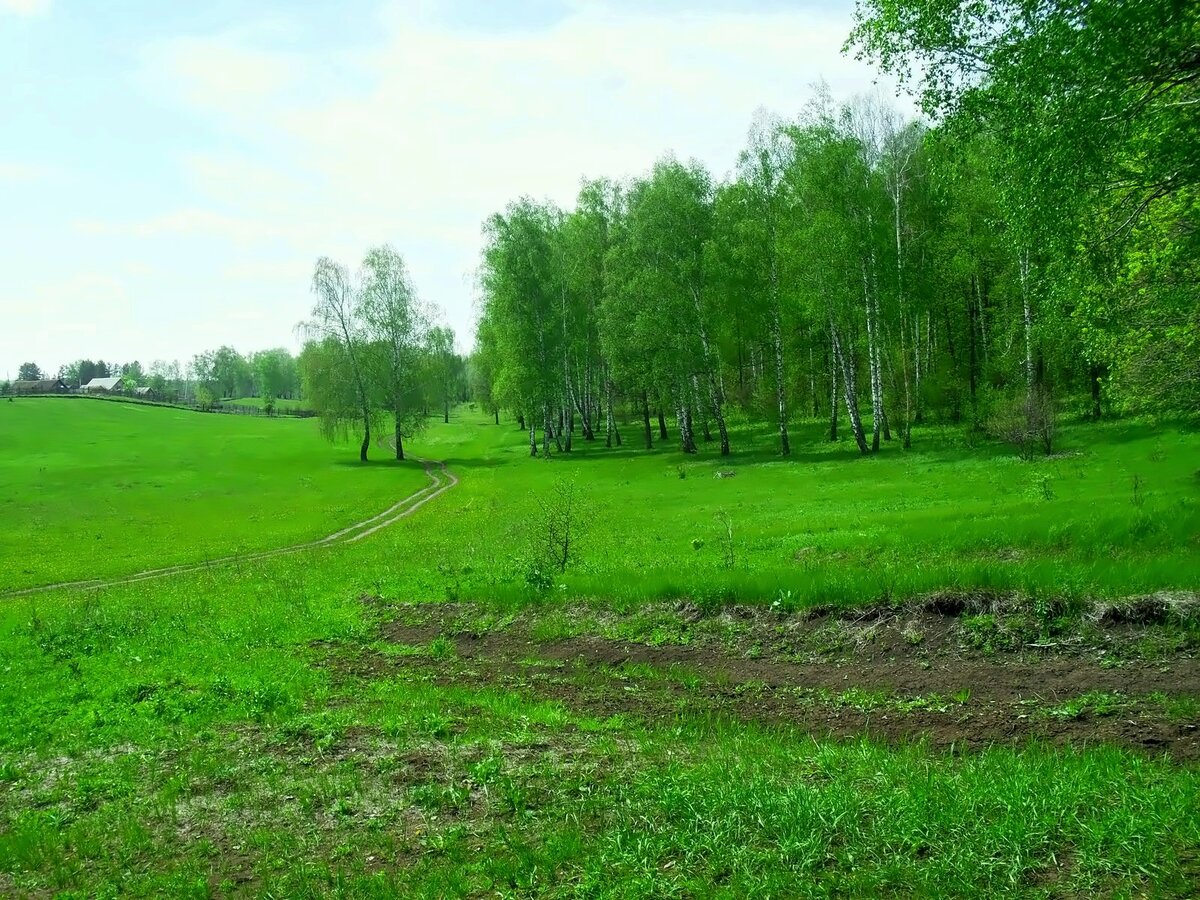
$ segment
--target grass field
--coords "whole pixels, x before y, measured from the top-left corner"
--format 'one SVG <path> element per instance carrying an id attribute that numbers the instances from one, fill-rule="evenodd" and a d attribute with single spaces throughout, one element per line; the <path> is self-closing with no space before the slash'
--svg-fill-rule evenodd
<path id="1" fill-rule="evenodd" d="M 427 483 L 419 464 L 378 463 L 367 467 L 344 464 L 351 453 L 331 451 L 311 422 L 208 416 L 192 412 L 128 403 L 34 398 L 0 405 L 0 511 L 5 525 L 0 534 L 0 591 L 51 583 L 122 575 L 146 569 L 277 547 L 321 537 L 378 512 Z"/>
<path id="2" fill-rule="evenodd" d="M 768 435 L 739 428 L 734 459 L 588 447 L 548 460 L 528 460 L 522 434 L 461 408 L 447 427 L 433 421 L 411 451 L 447 463 L 461 483 L 411 516 L 359 543 L 98 590 L 54 592 L 0 601 L 0 894 L 230 896 L 1139 896 L 1194 897 L 1200 878 L 1200 628 L 1188 599 L 1200 584 L 1200 434 L 1131 422 L 1065 428 L 1060 456 L 1023 464 L 993 445 L 966 449 L 958 432 L 918 431 L 915 451 L 859 461 L 851 445 L 824 445 L 818 424 L 797 428 L 794 460 L 773 458 Z M 74 527 L 80 510 L 120 531 L 147 510 L 176 535 L 233 529 L 257 515 L 263 542 L 294 540 L 293 515 L 320 532 L 356 491 L 368 514 L 425 483 L 417 468 L 345 465 L 354 449 L 321 444 L 312 421 L 235 420 L 166 410 L 92 411 L 89 404 L 30 402 L 0 407 L 0 465 L 7 530 L 53 536 Z M 121 488 L 133 452 L 158 460 L 202 450 L 195 502 L 164 504 L 150 477 Z M 562 483 L 575 485 L 577 553 L 561 573 L 544 560 L 541 502 L 559 499 Z M 44 461 L 71 434 L 123 449 L 126 465 L 89 475 L 85 444 L 61 457 L 56 477 Z M 80 570 L 71 541 L 39 540 L 40 566 L 13 585 Z M 1170 598 L 1083 615 L 1093 600 L 1169 590 Z M 6 534 L 0 552 L 3 578 L 35 554 Z M 298 499 L 254 467 L 320 482 Z"/>
<path id="3" fill-rule="evenodd" d="M 441 554 L 455 566 L 454 593 L 485 598 L 528 592 L 530 532 L 538 532 L 539 501 L 553 499 L 555 484 L 573 483 L 578 494 L 577 557 L 566 574 L 554 580 L 567 594 L 615 600 L 671 599 L 781 601 L 786 606 L 899 599 L 938 589 L 1016 590 L 1054 597 L 1117 596 L 1200 583 L 1200 437 L 1195 432 L 1129 423 L 1066 429 L 1055 457 L 1025 464 L 1003 447 L 962 448 L 961 431 L 924 431 L 911 454 L 889 445 L 877 458 L 859 459 L 850 443 L 826 444 L 822 424 L 797 427 L 792 459 L 777 458 L 770 433 L 741 429 L 734 440 L 746 450 L 727 461 L 710 452 L 694 459 L 666 450 L 584 448 L 546 460 L 529 460 L 522 435 L 480 422 L 431 432 L 427 452 L 463 472 L 464 487 L 451 502 L 463 509 L 445 535 L 455 552 Z M 627 443 L 639 439 L 629 427 Z"/>

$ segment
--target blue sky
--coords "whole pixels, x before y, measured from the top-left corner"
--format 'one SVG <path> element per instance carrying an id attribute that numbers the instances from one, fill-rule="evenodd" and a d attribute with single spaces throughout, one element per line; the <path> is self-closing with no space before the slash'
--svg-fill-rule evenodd
<path id="1" fill-rule="evenodd" d="M 422 296 L 441 307 L 465 351 L 470 346 L 482 219 L 522 193 L 570 204 L 582 176 L 626 177 L 644 171 L 664 152 L 703 159 L 718 176 L 730 170 L 757 107 L 795 116 L 821 77 L 840 99 L 872 89 L 873 72 L 839 53 L 851 20 L 850 3 L 592 0 L 411 0 L 328 3 L 0 0 L 0 234 L 5 276 L 0 282 L 0 379 L 30 359 L 51 370 L 75 358 L 182 360 L 225 343 L 246 351 L 281 345 L 297 349 L 296 325 L 309 309 L 308 278 L 315 258 L 327 254 L 354 266 L 370 245 L 392 242 L 406 257 Z"/>

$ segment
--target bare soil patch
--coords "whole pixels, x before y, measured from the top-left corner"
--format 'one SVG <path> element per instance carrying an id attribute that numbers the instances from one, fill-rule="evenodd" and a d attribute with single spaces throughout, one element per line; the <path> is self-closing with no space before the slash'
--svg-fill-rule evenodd
<path id="1" fill-rule="evenodd" d="M 539 639 L 537 608 L 481 629 L 481 610 L 461 603 L 406 607 L 401 619 L 382 622 L 381 640 L 420 648 L 438 642 L 437 652 L 383 653 L 369 647 L 324 644 L 314 647 L 318 660 L 344 679 L 370 679 L 415 672 L 437 684 L 503 688 L 559 702 L 573 710 L 599 716 L 628 715 L 651 721 L 710 714 L 775 726 L 789 726 L 819 737 L 851 738 L 862 735 L 889 742 L 928 741 L 933 747 L 972 749 L 1037 740 L 1065 746 L 1112 744 L 1192 763 L 1200 760 L 1200 727 L 1189 715 L 1200 695 L 1200 661 L 1184 649 L 1156 659 L 1120 658 L 1120 648 L 1154 637 L 1143 627 L 1123 622 L 1100 631 L 1060 634 L 1055 641 L 1032 641 L 1017 651 L 976 649 L 978 623 L 939 610 L 866 610 L 838 616 L 779 616 L 757 608 L 731 607 L 710 615 L 685 605 L 655 612 L 659 635 L 665 622 L 678 643 L 657 643 L 586 633 Z M 601 631 L 622 630 L 608 620 L 599 622 Z M 581 630 L 597 623 L 580 612 Z"/>

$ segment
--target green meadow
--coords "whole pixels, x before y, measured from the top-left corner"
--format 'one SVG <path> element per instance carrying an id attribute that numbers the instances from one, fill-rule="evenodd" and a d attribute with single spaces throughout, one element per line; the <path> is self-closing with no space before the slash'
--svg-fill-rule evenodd
<path id="1" fill-rule="evenodd" d="M 312 422 L 212 415 L 134 403 L 36 398 L 0 404 L 0 510 L 5 526 L 0 533 L 0 592 L 52 583 L 126 575 L 144 570 L 269 549 L 319 538 L 373 515 L 427 483 L 419 463 L 379 463 L 364 468 L 346 464 L 354 456 L 331 447 L 319 437 Z"/>
<path id="2" fill-rule="evenodd" d="M 444 462 L 460 483 L 407 517 L 361 541 L 108 588 L 50 591 L 0 601 L 0 894 L 22 896 L 546 896 L 577 897 L 816 896 L 1193 896 L 1200 873 L 1200 780 L 1190 736 L 1197 717 L 1197 624 L 1183 612 L 1128 631 L 1101 628 L 1082 613 L 1095 600 L 1200 586 L 1200 433 L 1176 426 L 1129 421 L 1064 427 L 1059 453 L 1030 463 L 955 429 L 917 431 L 912 449 L 860 459 L 852 444 L 827 445 L 818 422 L 798 427 L 790 461 L 772 455 L 770 433 L 736 427 L 734 458 L 639 449 L 635 422 L 618 451 L 578 441 L 573 453 L 529 460 L 525 435 L 465 406 L 411 442 L 412 454 Z M 417 463 L 357 465 L 355 446 L 324 444 L 313 421 L 222 416 L 85 401 L 32 400 L 0 404 L 0 588 L 109 576 L 311 539 L 373 515 L 428 483 Z M 547 561 L 546 515 L 570 495 L 573 540 L 565 571 Z M 981 600 L 956 620 L 912 611 L 933 592 Z M 896 656 L 911 662 L 908 680 L 870 680 Z M 938 687 L 960 665 L 972 673 L 960 690 Z M 881 652 L 889 615 L 905 636 Z M 846 617 L 809 618 L 825 606 L 847 609 Z"/>

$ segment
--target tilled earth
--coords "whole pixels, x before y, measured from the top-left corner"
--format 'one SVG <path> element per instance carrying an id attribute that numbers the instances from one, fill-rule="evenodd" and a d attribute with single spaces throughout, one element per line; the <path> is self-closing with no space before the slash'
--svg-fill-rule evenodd
<path id="1" fill-rule="evenodd" d="M 1200 760 L 1200 728 L 1195 714 L 1200 696 L 1200 662 L 1185 643 L 1167 641 L 1159 626 L 1087 626 L 1046 639 L 1022 637 L 1020 616 L 973 619 L 923 608 L 865 610 L 839 616 L 781 616 L 756 608 L 730 607 L 708 614 L 688 605 L 657 609 L 639 619 L 578 608 L 556 611 L 568 627 L 545 628 L 539 606 L 497 622 L 467 604 L 438 604 L 381 611 L 380 644 L 357 646 L 324 643 L 314 647 L 318 660 L 346 680 L 385 678 L 401 674 L 441 685 L 500 688 L 597 716 L 625 715 L 656 722 L 684 716 L 715 715 L 796 729 L 817 737 L 849 738 L 863 735 L 893 743 L 922 740 L 938 748 L 977 749 L 994 744 L 1017 745 L 1034 740 L 1077 747 L 1108 743 L 1190 763 Z M 405 653 L 388 652 L 387 644 L 405 645 Z"/>

